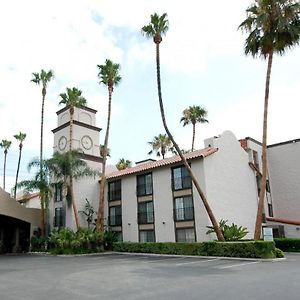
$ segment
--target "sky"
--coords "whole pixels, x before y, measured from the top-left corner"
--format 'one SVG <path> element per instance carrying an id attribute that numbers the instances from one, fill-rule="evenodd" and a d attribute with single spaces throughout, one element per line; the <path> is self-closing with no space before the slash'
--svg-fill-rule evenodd
<path id="1" fill-rule="evenodd" d="M 34 72 L 52 69 L 56 78 L 48 85 L 45 106 L 44 144 L 45 157 L 49 158 L 53 151 L 53 130 L 57 125 L 56 111 L 62 108 L 59 104 L 59 94 L 65 92 L 66 87 L 78 87 L 87 100 L 88 106 L 98 111 L 96 125 L 102 129 L 99 142 L 103 143 L 107 117 L 107 88 L 99 84 L 97 65 L 102 64 L 108 58 L 121 65 L 122 82 L 115 89 L 113 95 L 111 126 L 109 145 L 111 155 L 108 164 L 116 164 L 121 157 L 134 162 L 149 158 L 147 154 L 150 150 L 148 143 L 155 136 L 164 132 L 160 116 L 157 93 L 155 61 L 155 44 L 141 35 L 141 27 L 150 23 L 150 15 L 155 12 L 168 14 L 169 29 L 161 44 L 161 65 L 162 91 L 167 121 L 171 131 L 181 148 L 191 149 L 192 126 L 183 127 L 180 121 L 184 109 L 191 105 L 199 105 L 208 111 L 209 124 L 200 124 L 196 129 L 196 148 L 203 148 L 203 139 L 221 134 L 226 130 L 231 130 L 238 139 L 249 136 L 261 141 L 266 62 L 262 59 L 244 56 L 244 42 L 247 36 L 237 29 L 246 16 L 246 8 L 253 2 L 248 0 L 207 1 L 151 0 L 104 1 L 100 0 L 26 0 L 0 1 L 0 28 L 1 44 L 0 67 L 0 140 L 7 139 L 13 142 L 7 157 L 6 191 L 10 190 L 14 183 L 18 158 L 18 143 L 13 136 L 21 131 L 28 135 L 24 141 L 20 180 L 31 178 L 34 174 L 27 171 L 27 164 L 33 158 L 39 156 L 41 96 L 41 88 L 30 81 Z M 268 144 L 299 138 L 298 125 L 300 105 L 299 97 L 300 77 L 300 47 L 287 52 L 283 57 L 274 56 L 272 73 L 269 108 Z M 4 154 L 0 151 L 0 187 L 2 182 Z"/>

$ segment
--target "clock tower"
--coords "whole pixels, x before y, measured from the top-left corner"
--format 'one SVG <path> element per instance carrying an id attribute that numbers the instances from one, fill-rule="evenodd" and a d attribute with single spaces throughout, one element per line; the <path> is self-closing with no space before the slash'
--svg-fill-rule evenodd
<path id="1" fill-rule="evenodd" d="M 96 115 L 97 111 L 88 107 L 74 108 L 73 123 L 73 137 L 71 142 L 69 136 L 70 128 L 70 118 L 69 107 L 65 107 L 57 112 L 57 116 L 58 120 L 56 128 L 51 131 L 54 133 L 54 143 L 53 150 L 61 153 L 69 151 L 70 141 L 72 144 L 72 149 L 78 149 L 82 154 L 80 159 L 85 160 L 89 167 L 100 172 L 102 159 L 100 155 L 99 140 L 100 128 L 96 126 Z M 49 206 L 49 222 L 51 228 L 67 227 L 76 230 L 76 227 L 72 207 L 67 205 L 65 197 L 59 184 L 55 184 L 55 190 L 53 194 L 53 198 Z M 86 199 L 91 203 L 96 211 L 98 207 L 99 197 L 99 176 L 95 178 L 86 178 L 73 181 L 73 185 L 78 211 L 83 211 L 86 204 Z M 86 223 L 85 216 L 79 212 L 80 223 L 82 227 L 86 227 Z"/>

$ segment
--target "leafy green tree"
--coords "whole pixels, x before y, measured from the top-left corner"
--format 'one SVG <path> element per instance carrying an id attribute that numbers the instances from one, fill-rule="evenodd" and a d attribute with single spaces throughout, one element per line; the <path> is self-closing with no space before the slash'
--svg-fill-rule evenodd
<path id="1" fill-rule="evenodd" d="M 88 224 L 88 229 L 90 229 L 91 225 L 92 223 L 93 225 L 94 218 L 94 214 L 95 216 L 96 212 L 94 208 L 90 202 L 89 202 L 87 198 L 85 199 L 86 203 L 83 211 L 78 211 L 81 213 L 86 217 L 86 220 Z"/>
<path id="2" fill-rule="evenodd" d="M 165 154 L 169 152 L 174 153 L 172 154 L 177 154 L 172 142 L 169 137 L 165 134 L 159 134 L 159 135 L 154 137 L 152 141 L 147 143 L 153 148 L 148 152 L 148 155 L 150 155 L 154 152 L 156 152 L 156 154 L 159 158 L 161 155 L 163 159 L 165 158 Z"/>
<path id="3" fill-rule="evenodd" d="M 299 17 L 300 5 L 299 1 L 287 0 L 260 0 L 255 2 L 246 10 L 247 14 L 247 18 L 238 27 L 249 34 L 245 43 L 245 55 L 251 54 L 254 57 L 260 57 L 268 61 L 267 67 L 265 89 L 263 123 L 262 150 L 262 175 L 255 229 L 254 239 L 259 240 L 261 236 L 262 218 L 264 207 L 264 199 L 266 190 L 267 170 L 267 134 L 269 95 L 270 81 L 273 58 L 274 54 L 282 55 L 289 49 L 299 44 L 300 34 L 300 21 Z"/>
<path id="4" fill-rule="evenodd" d="M 121 76 L 119 75 L 120 65 L 114 63 L 107 58 L 104 65 L 96 65 L 99 69 L 98 76 L 100 80 L 100 84 L 104 84 L 108 89 L 108 106 L 107 123 L 104 144 L 102 159 L 102 172 L 100 186 L 100 194 L 99 201 L 98 216 L 97 220 L 96 227 L 99 232 L 104 232 L 104 198 L 106 178 L 105 176 L 106 168 L 106 163 L 108 151 L 108 143 L 110 127 L 111 112 L 112 94 L 115 86 L 118 86 L 121 81 Z"/>
<path id="5" fill-rule="evenodd" d="M 162 35 L 166 34 L 169 28 L 169 24 L 166 13 L 160 16 L 155 12 L 151 17 L 150 23 L 142 28 L 142 34 L 149 38 L 153 38 L 153 40 L 156 46 L 156 61 L 157 79 L 158 97 L 161 115 L 162 120 L 164 128 L 166 132 L 187 170 L 202 200 L 213 226 L 215 228 L 218 240 L 224 241 L 224 238 L 214 215 L 207 200 L 205 195 L 202 190 L 187 161 L 183 155 L 179 147 L 175 141 L 171 133 L 168 128 L 165 116 L 164 108 L 163 104 L 161 88 L 160 65 L 160 51 L 159 47 L 162 40 Z"/>
<path id="6" fill-rule="evenodd" d="M 121 158 L 116 165 L 117 169 L 119 170 L 123 170 L 131 167 L 132 166 L 132 162 L 129 160 L 124 159 L 126 158 Z"/>
<path id="7" fill-rule="evenodd" d="M 41 208 L 41 226 L 40 224 L 42 238 L 45 236 L 45 217 L 48 206 L 49 200 L 52 194 L 50 182 L 49 178 L 49 170 L 43 159 L 42 163 L 39 159 L 34 159 L 28 164 L 28 168 L 29 172 L 33 167 L 38 167 L 38 170 L 35 175 L 33 179 L 29 180 L 24 180 L 20 182 L 15 185 L 19 188 L 24 188 L 24 191 L 28 193 L 38 191 L 39 195 L 40 202 Z"/>
<path id="8" fill-rule="evenodd" d="M 30 80 L 38 85 L 42 84 L 42 99 L 41 118 L 41 123 L 40 142 L 40 162 L 42 162 L 43 158 L 43 137 L 44 117 L 44 111 L 45 99 L 47 92 L 47 87 L 50 81 L 54 78 L 54 74 L 52 70 L 46 71 L 42 69 L 40 73 L 32 73 L 33 78 Z"/>
<path id="9" fill-rule="evenodd" d="M 7 154 L 12 142 L 8 140 L 4 139 L 0 142 L 0 146 L 3 150 L 4 148 L 4 159 L 3 176 L 3 188 L 5 191 L 5 184 L 6 172 L 6 168 Z"/>
<path id="10" fill-rule="evenodd" d="M 185 126 L 192 123 L 193 127 L 192 146 L 191 152 L 192 151 L 194 151 L 195 133 L 196 124 L 199 123 L 208 123 L 208 120 L 206 119 L 207 115 L 207 111 L 205 108 L 198 106 L 193 105 L 183 111 L 183 116 L 180 121 L 183 122 L 183 126 Z"/>
<path id="11" fill-rule="evenodd" d="M 78 214 L 75 196 L 73 188 L 73 179 L 77 180 L 81 178 L 88 177 L 94 177 L 100 173 L 88 167 L 86 162 L 80 159 L 80 152 L 76 150 L 72 150 L 64 153 L 55 152 L 52 157 L 46 161 L 46 164 L 54 181 L 62 183 L 63 189 L 63 194 L 67 200 L 70 199 L 73 209 L 75 221 L 77 229 L 81 228 L 80 227 Z"/>
<path id="12" fill-rule="evenodd" d="M 19 134 L 14 135 L 15 138 L 18 142 L 19 140 L 19 156 L 17 170 L 16 174 L 16 178 L 14 192 L 14 198 L 16 198 L 17 188 L 18 178 L 20 166 L 21 158 L 22 154 L 23 142 L 24 141 L 26 137 L 26 133 L 19 132 Z"/>

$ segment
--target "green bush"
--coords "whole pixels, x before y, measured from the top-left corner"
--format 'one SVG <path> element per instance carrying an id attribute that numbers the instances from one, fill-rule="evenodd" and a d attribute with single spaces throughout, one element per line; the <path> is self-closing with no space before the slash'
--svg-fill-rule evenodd
<path id="1" fill-rule="evenodd" d="M 105 231 L 104 236 L 104 248 L 107 250 L 112 250 L 113 248 L 114 242 L 115 244 L 118 240 L 118 238 L 116 232 L 108 230 L 109 231 Z"/>
<path id="2" fill-rule="evenodd" d="M 285 252 L 300 252 L 300 238 L 275 238 L 274 240 L 276 247 L 280 249 Z"/>
<path id="3" fill-rule="evenodd" d="M 46 252 L 49 240 L 47 237 L 42 237 L 32 236 L 30 241 L 30 245 L 31 251 L 36 252 Z"/>
<path id="4" fill-rule="evenodd" d="M 55 254 L 79 254 L 99 252 L 103 252 L 103 236 L 98 232 L 91 229 L 81 229 L 76 232 L 72 231 L 72 229 L 64 228 L 59 230 L 53 230 L 50 235 L 48 249 L 50 253 Z"/>
<path id="5" fill-rule="evenodd" d="M 284 252 L 281 250 L 277 248 L 275 248 L 275 254 L 276 258 L 283 258 L 284 256 Z"/>
<path id="6" fill-rule="evenodd" d="M 211 241 L 213 242 L 189 243 L 143 243 L 121 242 L 114 243 L 114 251 L 122 252 L 145 253 L 169 254 L 182 255 L 191 255 L 212 256 L 216 256 L 250 258 L 275 258 L 275 246 L 274 242 L 257 241 L 237 242 L 223 242 Z"/>

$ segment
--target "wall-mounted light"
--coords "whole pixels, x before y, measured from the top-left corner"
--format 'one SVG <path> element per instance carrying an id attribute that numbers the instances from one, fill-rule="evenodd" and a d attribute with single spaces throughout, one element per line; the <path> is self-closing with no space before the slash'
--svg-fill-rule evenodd
<path id="1" fill-rule="evenodd" d="M 163 221 L 162 224 L 165 224 L 165 221 Z"/>
<path id="2" fill-rule="evenodd" d="M 132 225 L 130 224 L 132 223 L 128 223 L 128 226 Z"/>

